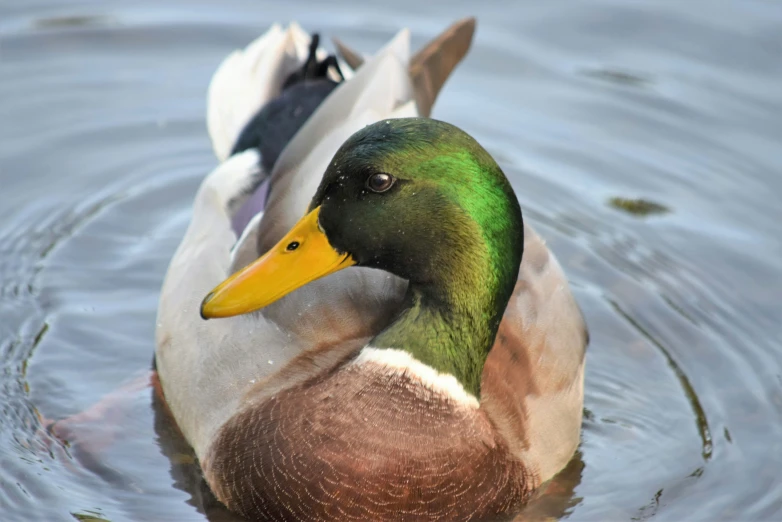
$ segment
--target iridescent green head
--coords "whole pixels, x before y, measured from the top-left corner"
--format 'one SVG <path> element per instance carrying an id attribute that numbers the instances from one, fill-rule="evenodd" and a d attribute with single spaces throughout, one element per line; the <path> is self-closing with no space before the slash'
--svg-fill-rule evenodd
<path id="1" fill-rule="evenodd" d="M 452 125 L 425 118 L 392 119 L 371 125 L 354 134 L 335 154 L 312 201 L 310 210 L 270 251 L 217 286 L 202 302 L 201 313 L 204 318 L 223 317 L 256 311 L 313 280 L 354 265 L 383 269 L 410 281 L 404 306 L 396 320 L 370 342 L 372 347 L 401 349 L 440 372 L 454 375 L 465 389 L 478 397 L 483 366 L 516 283 L 523 249 L 523 227 L 520 209 L 513 190 L 495 161 L 474 139 Z"/>
<path id="2" fill-rule="evenodd" d="M 358 265 L 386 270 L 410 281 L 406 306 L 399 319 L 373 341 L 371 346 L 403 349 L 442 372 L 453 373 L 467 390 L 477 395 L 483 365 L 516 282 L 523 249 L 523 228 L 521 211 L 511 186 L 494 159 L 471 137 L 453 125 L 426 118 L 384 120 L 356 132 L 335 154 L 313 199 L 311 209 L 319 208 L 319 225 L 336 251 L 348 253 Z"/>

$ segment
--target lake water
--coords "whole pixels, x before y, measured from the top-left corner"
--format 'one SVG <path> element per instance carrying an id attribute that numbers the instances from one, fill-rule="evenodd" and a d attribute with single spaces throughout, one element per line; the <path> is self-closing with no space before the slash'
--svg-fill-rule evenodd
<path id="1" fill-rule="evenodd" d="M 527 218 L 547 240 L 563 264 L 590 325 L 582 447 L 569 466 L 523 514 L 523 520 L 562 518 L 575 521 L 686 520 L 782 520 L 782 26 L 782 4 L 774 1 L 615 1 L 439 2 L 273 2 L 229 0 L 0 0 L 0 501 L 0 521 L 170 521 L 235 520 L 204 489 L 191 454 L 146 387 L 124 395 L 89 428 L 90 439 L 82 447 L 68 446 L 40 429 L 39 415 L 54 420 L 78 413 L 121 386 L 145 375 L 153 358 L 156 305 L 165 268 L 188 223 L 190 204 L 200 179 L 216 165 L 205 130 L 205 91 L 215 67 L 230 50 L 245 45 L 274 21 L 298 20 L 305 28 L 336 36 L 366 52 L 376 51 L 401 26 L 410 26 L 416 48 L 456 18 L 475 13 L 479 22 L 474 48 L 445 88 L 433 115 L 467 129 L 495 156 L 512 181 Z"/>

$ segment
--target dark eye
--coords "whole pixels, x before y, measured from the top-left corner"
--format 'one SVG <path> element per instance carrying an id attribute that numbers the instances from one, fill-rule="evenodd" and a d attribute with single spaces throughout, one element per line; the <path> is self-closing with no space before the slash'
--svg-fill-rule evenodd
<path id="1" fill-rule="evenodd" d="M 391 188 L 395 181 L 394 177 L 386 173 L 375 173 L 368 177 L 366 185 L 369 189 L 377 193 L 381 193 L 386 191 Z"/>

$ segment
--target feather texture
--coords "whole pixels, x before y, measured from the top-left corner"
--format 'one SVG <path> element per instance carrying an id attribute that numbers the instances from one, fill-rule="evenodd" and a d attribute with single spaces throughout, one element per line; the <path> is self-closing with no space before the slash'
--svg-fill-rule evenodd
<path id="1" fill-rule="evenodd" d="M 333 91 L 287 145 L 270 173 L 265 211 L 251 218 L 240 238 L 231 225 L 236 211 L 262 182 L 258 152 L 253 149 L 228 157 L 244 126 L 262 106 L 279 93 L 284 79 L 305 61 L 310 38 L 298 25 L 274 26 L 246 48 L 230 54 L 219 67 L 209 87 L 207 121 L 214 151 L 222 163 L 205 178 L 194 200 L 192 221 L 172 260 L 162 288 L 157 323 L 157 366 L 166 400 L 184 436 L 204 465 L 207 478 L 221 500 L 242 511 L 257 498 L 245 495 L 291 495 L 287 490 L 240 489 L 248 485 L 226 484 L 219 474 L 242 481 L 252 441 L 239 433 L 267 411 L 273 416 L 259 422 L 284 420 L 304 433 L 310 421 L 308 413 L 283 400 L 290 396 L 315 409 L 320 399 L 307 391 L 324 389 L 325 376 L 333 370 L 346 381 L 345 394 L 363 382 L 350 376 L 362 366 L 343 364 L 391 321 L 399 309 L 407 282 L 381 271 L 354 267 L 310 283 L 254 314 L 204 322 L 199 315 L 200 300 L 217 284 L 267 250 L 304 214 L 329 161 L 342 143 L 359 128 L 383 119 L 427 114 L 451 71 L 469 48 L 475 21 L 467 20 L 451 28 L 411 61 L 409 32 L 403 30 L 377 54 L 359 63 L 356 52 L 349 59 L 360 67 Z M 447 513 L 490 513 L 508 506 L 565 466 L 578 444 L 583 396 L 583 364 L 588 332 L 558 262 L 533 230 L 525 225 L 525 247 L 519 278 L 483 372 L 480 407 L 457 412 L 481 437 L 465 442 L 478 467 L 503 466 L 506 496 L 488 482 L 473 490 L 482 495 L 481 505 L 449 504 Z M 338 422 L 357 422 L 355 410 L 343 416 L 322 414 L 324 434 L 343 451 L 352 442 L 333 439 L 333 434 L 346 431 Z M 287 441 L 285 447 L 269 447 L 269 463 L 285 461 L 285 452 L 297 449 Z M 400 383 L 381 383 L 387 374 L 368 375 L 366 385 L 390 389 Z M 440 478 L 461 484 L 458 477 L 430 477 L 431 495 L 439 491 Z M 341 465 L 363 465 L 345 452 L 335 455 Z M 449 445 L 447 454 L 441 464 L 446 467 L 459 452 Z M 362 439 L 354 445 L 371 451 L 374 443 Z M 453 410 L 444 407 L 441 418 L 456 418 Z M 421 424 L 421 437 L 438 437 Z M 387 495 L 380 487 L 375 499 L 385 503 Z M 400 488 L 406 488 L 405 475 L 397 473 Z M 469 470 L 472 460 L 454 468 Z M 381 421 L 384 412 L 373 412 Z"/>

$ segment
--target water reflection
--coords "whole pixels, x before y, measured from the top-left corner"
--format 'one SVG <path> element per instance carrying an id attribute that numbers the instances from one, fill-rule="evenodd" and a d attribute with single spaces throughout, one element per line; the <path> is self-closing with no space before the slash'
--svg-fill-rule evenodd
<path id="1" fill-rule="evenodd" d="M 665 3 L 566 2 L 419 3 L 268 3 L 202 0 L 53 2 L 32 0 L 14 5 L 0 20 L 0 429 L 0 509 L 3 520 L 233 520 L 206 489 L 193 456 L 146 388 L 127 395 L 113 412 L 115 420 L 92 431 L 93 442 L 69 446 L 47 431 L 41 421 L 80 413 L 149 369 L 158 293 L 165 268 L 187 224 L 192 197 L 201 179 L 215 164 L 204 128 L 204 94 L 214 68 L 229 51 L 248 42 L 273 21 L 293 19 L 366 50 L 376 49 L 400 26 L 411 26 L 415 48 L 451 20 L 471 13 L 479 16 L 476 46 L 444 90 L 433 114 L 468 130 L 497 158 L 514 185 L 525 213 L 563 263 L 590 327 L 583 440 L 578 456 L 520 516 L 527 521 L 566 517 L 570 520 L 773 520 L 781 518 L 782 478 L 782 363 L 779 300 L 782 290 L 780 179 L 782 6 L 757 0 Z"/>

